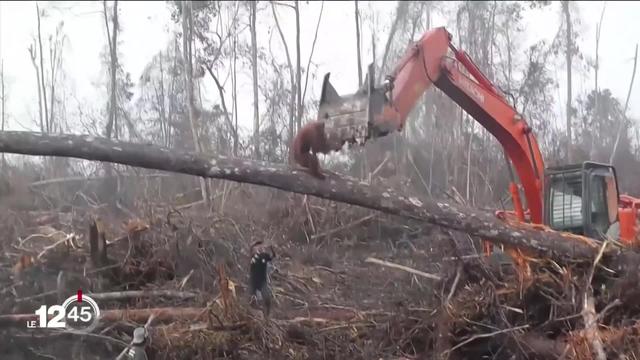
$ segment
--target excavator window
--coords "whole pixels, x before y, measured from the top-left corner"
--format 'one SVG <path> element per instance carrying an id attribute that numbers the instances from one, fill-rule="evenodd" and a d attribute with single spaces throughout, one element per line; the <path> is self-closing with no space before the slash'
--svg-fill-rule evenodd
<path id="1" fill-rule="evenodd" d="M 618 204 L 619 198 L 617 188 L 616 180 L 614 176 L 606 176 L 607 195 L 607 199 L 609 219 L 609 223 L 612 224 L 618 220 Z"/>
<path id="2" fill-rule="evenodd" d="M 590 236 L 600 237 L 607 233 L 610 226 L 617 221 L 618 215 L 618 195 L 615 175 L 611 169 L 599 169 L 592 172 L 589 176 L 590 207 L 591 213 Z"/>
<path id="3" fill-rule="evenodd" d="M 547 169 L 546 180 L 545 222 L 553 229 L 596 238 L 602 238 L 613 224 L 618 220 L 618 191 L 615 170 L 609 165 L 592 162 L 586 162 L 582 164 L 577 164 Z"/>
<path id="4" fill-rule="evenodd" d="M 606 233 L 607 230 L 610 224 L 607 196 L 607 185 L 605 176 L 592 174 L 590 181 L 590 212 L 592 229 L 599 232 Z"/>
<path id="5" fill-rule="evenodd" d="M 580 177 L 576 178 L 567 178 L 564 176 L 559 176 L 552 181 L 550 197 L 551 205 L 551 227 L 558 230 L 568 231 L 581 233 L 584 223 L 582 212 L 582 182 Z"/>

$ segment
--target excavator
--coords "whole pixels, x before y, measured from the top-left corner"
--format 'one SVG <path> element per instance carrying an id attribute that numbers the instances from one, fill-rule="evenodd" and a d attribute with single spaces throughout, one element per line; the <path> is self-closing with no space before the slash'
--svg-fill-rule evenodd
<path id="1" fill-rule="evenodd" d="M 365 82 L 354 94 L 340 96 L 330 82 L 328 73 L 324 76 L 317 120 L 325 122 L 325 136 L 333 141 L 364 146 L 365 142 L 402 130 L 409 114 L 425 91 L 433 85 L 443 92 L 492 134 L 503 147 L 510 175 L 509 191 L 514 210 L 495 212 L 500 219 L 508 217 L 517 221 L 543 225 L 557 231 L 566 232 L 600 240 L 610 237 L 626 245 L 633 245 L 639 230 L 636 224 L 640 213 L 640 199 L 619 192 L 616 170 L 612 165 L 589 161 L 583 163 L 545 168 L 544 159 L 533 131 L 526 120 L 480 70 L 465 52 L 456 48 L 451 42 L 452 36 L 443 26 L 426 31 L 419 40 L 411 44 L 392 71 L 380 85 L 375 85 L 374 64 L 369 65 Z M 521 183 L 517 184 L 512 165 Z M 521 189 L 524 195 L 524 204 L 521 197 Z"/>

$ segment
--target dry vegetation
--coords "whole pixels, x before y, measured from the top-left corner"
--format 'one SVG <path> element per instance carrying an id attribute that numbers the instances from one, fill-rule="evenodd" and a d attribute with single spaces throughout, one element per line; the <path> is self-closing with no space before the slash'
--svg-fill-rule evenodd
<path id="1" fill-rule="evenodd" d="M 12 193 L 3 196 L 0 224 L 2 228 L 0 280 L 2 291 L 1 314 L 30 314 L 42 304 L 57 304 L 80 289 L 96 298 L 103 312 L 103 320 L 91 336 L 30 329 L 6 316 L 0 316 L 0 331 L 4 340 L 0 349 L 2 359 L 114 359 L 130 341 L 133 328 L 144 325 L 151 314 L 149 355 L 155 359 L 206 359 L 227 357 L 241 359 L 294 359 L 511 358 L 558 358 L 561 354 L 574 359 L 590 359 L 595 335 L 583 336 L 585 327 L 582 296 L 589 268 L 565 267 L 547 263 L 536 265 L 532 284 L 521 291 L 510 266 L 498 267 L 500 260 L 484 263 L 473 256 L 481 244 L 464 235 L 351 206 L 260 187 L 213 180 L 212 208 L 207 212 L 198 204 L 199 190 L 172 196 L 196 185 L 197 178 L 175 175 L 152 175 L 150 171 L 138 171 L 138 177 L 119 177 L 119 201 L 111 205 L 104 179 L 32 184 L 26 175 L 7 178 Z M 606 353 L 632 356 L 638 344 L 631 279 L 607 279 L 605 270 L 598 269 L 594 278 L 595 311 L 602 326 L 598 331 Z M 270 279 L 278 302 L 269 321 L 247 300 L 246 289 L 250 245 L 259 239 L 274 244 L 278 253 Z M 107 244 L 107 261 L 92 261 L 89 239 L 103 232 Z M 370 262 L 368 258 L 383 260 L 438 276 L 440 280 Z M 26 255 L 36 259 L 24 269 L 19 268 Z"/>

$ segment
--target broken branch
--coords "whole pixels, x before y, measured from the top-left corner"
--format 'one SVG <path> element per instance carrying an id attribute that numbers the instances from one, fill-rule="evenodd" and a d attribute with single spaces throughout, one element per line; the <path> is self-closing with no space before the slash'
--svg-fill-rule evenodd
<path id="1" fill-rule="evenodd" d="M 427 273 L 405 266 L 386 261 L 377 259 L 370 257 L 364 261 L 368 263 L 373 263 L 387 267 L 398 269 L 407 272 L 423 277 L 435 280 L 442 280 L 439 276 Z"/>

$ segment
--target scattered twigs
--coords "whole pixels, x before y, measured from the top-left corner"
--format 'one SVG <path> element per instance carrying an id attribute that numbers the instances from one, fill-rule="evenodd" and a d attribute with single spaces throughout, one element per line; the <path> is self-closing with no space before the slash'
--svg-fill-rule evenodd
<path id="1" fill-rule="evenodd" d="M 615 299 L 614 301 L 606 305 L 604 309 L 600 311 L 595 320 L 598 321 L 602 321 L 609 311 L 615 307 L 622 305 L 622 301 L 618 300 L 620 299 Z"/>
<path id="2" fill-rule="evenodd" d="M 409 267 L 370 257 L 365 260 L 366 263 L 372 263 L 408 272 L 422 277 L 431 279 L 436 280 L 442 280 L 443 279 L 439 276 L 420 271 Z"/>
<path id="3" fill-rule="evenodd" d="M 32 239 L 35 238 L 47 238 L 55 236 L 60 234 L 64 234 L 66 236 L 68 235 L 61 231 L 56 231 L 45 234 L 36 233 L 38 234 L 32 234 L 28 236 L 24 239 L 18 239 L 19 243 L 18 247 L 22 247 L 27 241 Z M 49 229 L 47 226 L 45 229 Z"/>
<path id="4" fill-rule="evenodd" d="M 448 307 L 452 298 L 455 293 L 459 281 L 461 276 L 463 265 L 462 267 L 462 263 L 460 263 L 457 267 L 456 271 L 456 275 L 453 283 L 450 290 L 445 302 L 445 303 Z"/>
<path id="5" fill-rule="evenodd" d="M 312 239 L 318 238 L 331 235 L 336 233 L 353 227 L 371 219 L 377 216 L 378 215 L 377 213 L 373 213 L 362 218 L 345 225 L 334 229 L 329 230 L 319 234 L 312 235 L 311 238 Z"/>
<path id="6" fill-rule="evenodd" d="M 592 282 L 596 267 L 598 266 L 598 264 L 601 260 L 605 251 L 605 249 L 609 243 L 609 239 L 606 239 L 602 244 L 595 258 L 588 274 L 586 285 L 587 288 L 591 286 L 591 282 Z"/>
<path id="7" fill-rule="evenodd" d="M 76 236 L 76 235 L 72 233 L 65 236 L 65 238 L 59 240 L 54 243 L 54 244 L 47 246 L 38 254 L 37 259 L 39 260 L 48 252 L 55 248 L 59 245 L 63 243 L 68 243 L 72 244 L 73 240 Z"/>
<path id="8" fill-rule="evenodd" d="M 451 348 L 444 353 L 450 353 L 459 348 L 471 342 L 481 338 L 493 337 L 493 336 L 514 331 L 523 330 L 531 327 L 528 325 L 521 326 L 505 329 L 500 330 L 489 333 L 481 334 L 476 334 Z"/>

